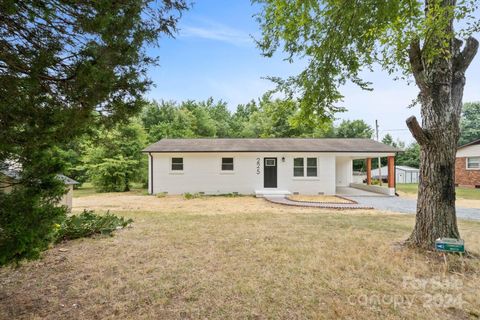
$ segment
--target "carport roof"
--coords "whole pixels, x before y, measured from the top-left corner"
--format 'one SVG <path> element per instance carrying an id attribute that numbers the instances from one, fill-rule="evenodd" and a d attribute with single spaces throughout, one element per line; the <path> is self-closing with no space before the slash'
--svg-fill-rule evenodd
<path id="1" fill-rule="evenodd" d="M 400 152 L 403 150 L 370 139 L 352 138 L 322 138 L 318 139 L 300 138 L 277 138 L 255 139 L 223 138 L 202 138 L 198 139 L 163 139 L 145 148 L 142 152 L 161 152 L 165 153 L 178 152 L 353 152 L 376 153 L 391 153 Z"/>

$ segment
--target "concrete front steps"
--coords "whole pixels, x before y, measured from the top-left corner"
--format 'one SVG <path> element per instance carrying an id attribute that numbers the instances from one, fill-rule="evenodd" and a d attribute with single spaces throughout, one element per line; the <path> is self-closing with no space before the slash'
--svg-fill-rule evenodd
<path id="1" fill-rule="evenodd" d="M 291 193 L 290 191 L 284 190 L 270 189 L 272 190 L 266 189 L 263 189 L 259 190 L 255 190 L 255 196 L 258 197 L 285 197 L 292 194 Z"/>

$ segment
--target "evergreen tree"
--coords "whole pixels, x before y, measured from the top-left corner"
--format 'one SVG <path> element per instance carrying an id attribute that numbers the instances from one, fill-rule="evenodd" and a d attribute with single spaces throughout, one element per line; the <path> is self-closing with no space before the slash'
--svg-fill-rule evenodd
<path id="1" fill-rule="evenodd" d="M 0 189 L 0 264 L 38 256 L 39 252 L 46 247 L 53 224 L 65 215 L 65 208 L 55 208 L 55 202 L 65 191 L 64 184 L 55 177 L 57 173 L 64 171 L 62 159 L 54 156 L 57 151 L 99 123 L 111 125 L 138 112 L 143 104 L 142 96 L 150 86 L 150 81 L 146 76 L 147 67 L 155 63 L 157 59 L 146 54 L 145 46 L 155 44 L 161 35 L 171 36 L 175 31 L 180 12 L 188 8 L 184 0 L 155 1 L 151 0 L 99 1 L 0 1 L 0 164 L 15 161 L 21 168 L 21 174 L 9 194 Z"/>

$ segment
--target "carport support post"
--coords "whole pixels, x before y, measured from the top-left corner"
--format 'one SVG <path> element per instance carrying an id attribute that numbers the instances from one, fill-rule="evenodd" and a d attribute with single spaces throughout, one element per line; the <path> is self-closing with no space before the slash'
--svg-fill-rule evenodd
<path id="1" fill-rule="evenodd" d="M 366 164 L 367 168 L 366 167 L 367 175 L 367 185 L 371 185 L 372 180 L 371 176 L 372 160 L 371 158 L 367 158 Z"/>
<path id="2" fill-rule="evenodd" d="M 387 160 L 388 162 L 388 187 L 390 188 L 394 188 L 395 186 L 395 175 L 394 156 L 388 156 Z"/>

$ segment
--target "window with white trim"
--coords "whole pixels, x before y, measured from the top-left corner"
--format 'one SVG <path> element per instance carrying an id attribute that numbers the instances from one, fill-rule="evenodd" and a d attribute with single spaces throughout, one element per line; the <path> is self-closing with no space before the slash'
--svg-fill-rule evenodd
<path id="1" fill-rule="evenodd" d="M 183 165 L 183 158 L 172 158 L 171 161 L 171 170 L 174 171 L 183 171 L 184 166 Z"/>
<path id="2" fill-rule="evenodd" d="M 301 157 L 297 157 L 299 158 L 294 158 L 293 165 L 293 176 L 296 177 L 317 177 L 318 175 L 318 159 L 314 157 L 307 157 L 305 158 Z"/>
<path id="3" fill-rule="evenodd" d="M 317 158 L 307 158 L 307 167 L 306 169 L 307 177 L 316 177 L 317 175 Z"/>
<path id="4" fill-rule="evenodd" d="M 467 169 L 479 169 L 480 171 L 480 157 L 468 157 L 467 160 Z"/>
<path id="5" fill-rule="evenodd" d="M 234 169 L 234 158 L 230 157 L 231 158 L 222 158 L 221 170 L 224 171 L 233 171 Z"/>
<path id="6" fill-rule="evenodd" d="M 304 158 L 294 158 L 294 162 L 293 173 L 294 177 L 303 177 L 304 175 Z"/>

